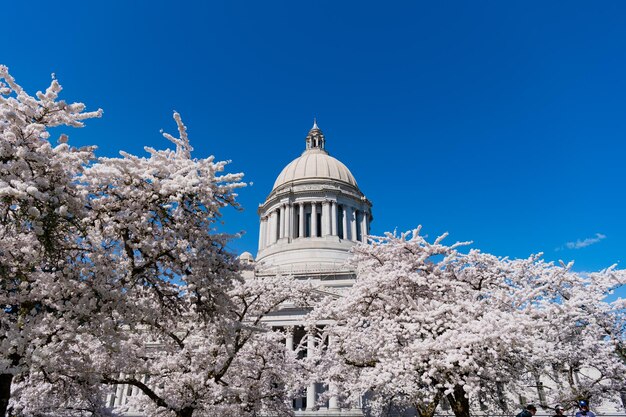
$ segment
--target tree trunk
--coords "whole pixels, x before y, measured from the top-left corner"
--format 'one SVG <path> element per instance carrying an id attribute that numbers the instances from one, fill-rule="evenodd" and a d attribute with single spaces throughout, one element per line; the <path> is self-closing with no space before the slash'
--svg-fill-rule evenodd
<path id="1" fill-rule="evenodd" d="M 183 409 L 176 411 L 176 417 L 192 417 L 193 414 L 195 410 L 193 408 L 189 407 L 188 407 L 183 408 Z"/>
<path id="2" fill-rule="evenodd" d="M 447 395 L 447 397 L 455 417 L 470 417 L 469 398 L 466 398 L 466 394 L 462 386 L 456 385 L 453 393 Z"/>
<path id="3" fill-rule="evenodd" d="M 442 392 L 437 392 L 430 402 L 416 403 L 414 406 L 417 412 L 417 417 L 433 417 L 441 400 L 442 396 Z"/>
<path id="4" fill-rule="evenodd" d="M 13 376 L 12 374 L 0 374 L 0 417 L 4 417 L 6 415 L 10 398 L 11 392 L 11 387 Z"/>

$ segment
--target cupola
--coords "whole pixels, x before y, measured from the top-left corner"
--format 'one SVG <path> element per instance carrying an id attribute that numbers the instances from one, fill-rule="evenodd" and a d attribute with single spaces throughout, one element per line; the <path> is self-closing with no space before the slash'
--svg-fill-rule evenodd
<path id="1" fill-rule="evenodd" d="M 324 135 L 317 125 L 316 119 L 314 119 L 314 123 L 306 138 L 305 137 L 306 145 L 306 150 L 313 149 L 325 150 L 325 139 Z"/>

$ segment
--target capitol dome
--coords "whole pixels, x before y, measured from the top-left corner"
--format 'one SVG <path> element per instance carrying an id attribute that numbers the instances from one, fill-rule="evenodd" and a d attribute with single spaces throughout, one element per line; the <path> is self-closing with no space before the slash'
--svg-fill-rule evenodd
<path id="1" fill-rule="evenodd" d="M 357 243 L 366 241 L 372 216 L 371 203 L 361 192 L 353 175 L 343 163 L 329 155 L 325 148 L 325 137 L 315 122 L 306 137 L 304 152 L 285 167 L 278 176 L 270 193 L 265 202 L 259 205 L 260 226 L 259 235 L 259 249 L 256 260 L 257 272 L 265 274 L 287 274 L 311 276 L 315 274 L 341 276 L 352 273 L 344 265 L 352 247 Z"/>
<path id="2" fill-rule="evenodd" d="M 356 187 L 358 186 L 354 177 L 347 167 L 340 161 L 330 156 L 325 150 L 317 148 L 312 148 L 304 151 L 302 155 L 294 160 L 285 167 L 277 178 L 272 189 L 276 189 L 285 184 L 292 184 L 313 179 L 330 179 L 346 183 Z"/>

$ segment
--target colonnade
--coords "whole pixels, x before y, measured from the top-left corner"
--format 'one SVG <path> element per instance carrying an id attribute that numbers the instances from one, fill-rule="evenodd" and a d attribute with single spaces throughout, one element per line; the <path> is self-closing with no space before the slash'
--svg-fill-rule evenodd
<path id="1" fill-rule="evenodd" d="M 314 237 L 337 236 L 343 240 L 360 241 L 365 242 L 368 231 L 368 212 L 351 206 L 327 200 L 328 201 L 316 202 L 284 203 L 261 217 L 259 239 L 259 250 L 275 243 L 281 239 L 292 239 L 308 237 Z"/>
<path id="2" fill-rule="evenodd" d="M 114 386 L 114 390 L 108 394 L 106 400 L 106 404 L 110 407 L 117 407 L 122 406 L 127 404 L 130 398 L 138 396 L 141 392 L 139 388 L 133 385 L 125 384 L 119 384 Z M 139 381 L 147 385 L 149 384 L 149 376 L 145 375 L 143 375 L 136 377 Z M 119 376 L 120 379 L 124 379 L 127 375 L 122 373 Z"/>
<path id="3" fill-rule="evenodd" d="M 306 388 L 306 396 L 295 398 L 293 406 L 295 410 L 312 411 L 319 409 L 317 402 L 319 394 L 327 390 L 332 393 L 336 392 L 336 388 L 332 383 L 329 387 L 318 383 L 310 383 Z M 125 384 L 119 384 L 114 386 L 111 392 L 107 395 L 106 402 L 107 406 L 112 407 L 120 407 L 126 405 L 131 397 L 139 396 L 141 392 L 136 386 Z M 311 352 L 315 349 L 318 342 L 314 329 L 303 335 L 300 332 L 299 341 L 306 343 L 307 352 Z M 294 339 L 295 327 L 285 327 L 285 346 L 287 350 L 293 351 L 295 347 Z M 340 409 L 338 399 L 336 395 L 331 395 L 328 400 L 327 407 L 321 407 L 330 411 L 337 411 Z M 150 378 L 146 375 L 141 375 L 136 378 L 146 385 L 150 385 Z M 131 375 L 121 373 L 118 377 L 122 380 Z M 330 344 L 333 342 L 331 338 L 328 342 Z"/>
<path id="4" fill-rule="evenodd" d="M 306 389 L 306 404 L 301 397 L 294 399 L 294 410 L 301 410 L 312 411 L 317 410 L 318 384 L 316 383 L 310 383 Z M 294 327 L 287 327 L 285 330 L 285 344 L 288 351 L 294 351 Z M 307 351 L 314 351 L 316 344 L 316 338 L 313 332 L 309 331 L 305 336 Z M 330 411 L 339 411 L 339 404 L 337 396 L 333 395 L 328 400 L 328 405 L 327 409 Z M 332 392 L 335 391 L 335 387 L 331 386 L 326 388 Z M 328 341 L 332 344 L 332 339 Z"/>

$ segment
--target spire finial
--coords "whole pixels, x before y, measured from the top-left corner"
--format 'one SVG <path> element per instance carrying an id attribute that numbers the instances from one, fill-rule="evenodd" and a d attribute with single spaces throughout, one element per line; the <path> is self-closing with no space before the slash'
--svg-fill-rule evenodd
<path id="1" fill-rule="evenodd" d="M 315 116 L 314 119 L 314 123 L 312 129 L 319 129 L 317 125 L 316 118 Z"/>

